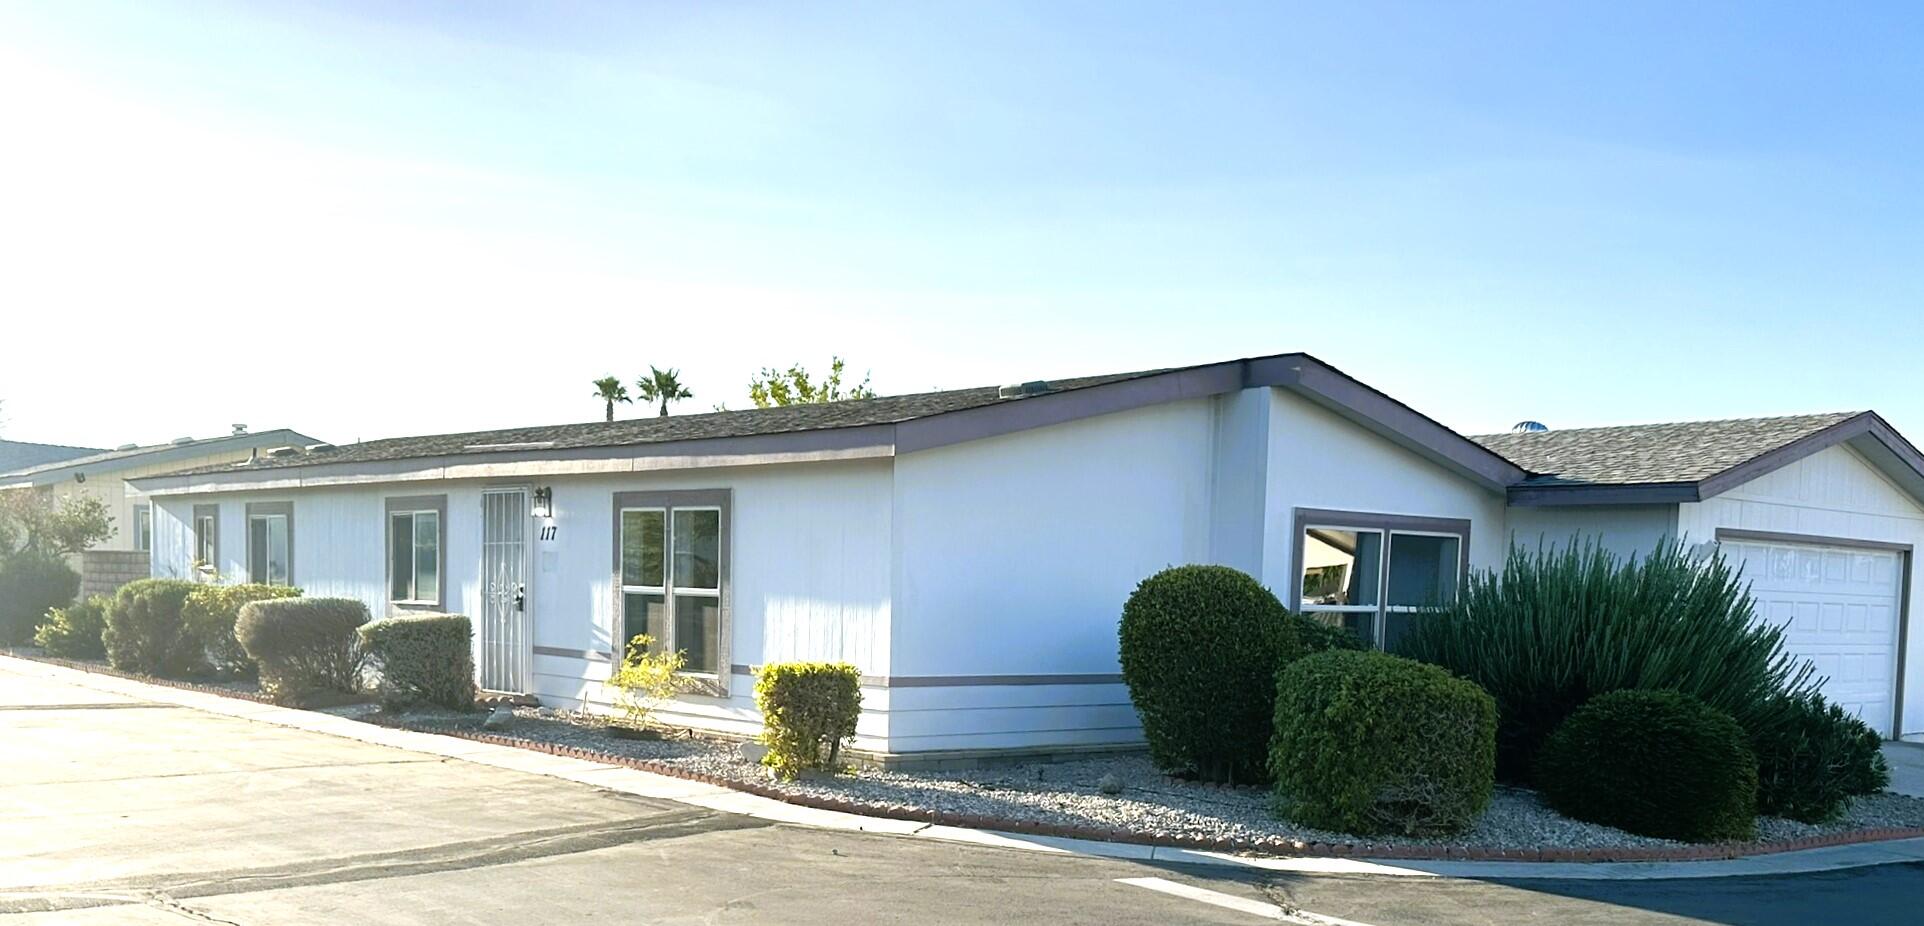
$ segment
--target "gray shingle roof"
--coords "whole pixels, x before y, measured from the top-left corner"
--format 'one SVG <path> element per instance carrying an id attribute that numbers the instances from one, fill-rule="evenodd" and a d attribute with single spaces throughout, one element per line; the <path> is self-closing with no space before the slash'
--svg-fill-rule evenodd
<path id="1" fill-rule="evenodd" d="M 32 482 L 34 476 L 81 467 L 115 469 L 167 461 L 169 455 L 177 457 L 206 455 L 222 450 L 253 445 L 270 446 L 277 444 L 304 445 L 314 442 L 314 438 L 288 429 L 274 429 L 255 432 L 150 445 L 144 445 L 106 451 L 88 450 L 83 454 L 8 471 L 0 471 L 0 482 Z"/>
<path id="2" fill-rule="evenodd" d="M 706 413 L 382 439 L 317 450 L 266 456 L 245 466 L 248 471 L 442 457 L 526 449 L 555 450 L 631 446 L 679 441 L 756 436 L 891 424 L 944 413 L 1016 401 L 999 396 L 999 387 L 984 387 L 824 403 Z M 1165 369 L 1048 381 L 1050 394 L 1161 374 Z M 236 464 L 183 470 L 173 476 L 234 471 Z"/>
<path id="3" fill-rule="evenodd" d="M 42 465 L 103 452 L 98 448 L 77 447 L 62 445 L 0 440 L 0 474 L 6 474 Z"/>
<path id="4" fill-rule="evenodd" d="M 1861 414 L 1839 413 L 1478 435 L 1471 438 L 1535 474 L 1523 486 L 1627 485 L 1698 482 Z"/>

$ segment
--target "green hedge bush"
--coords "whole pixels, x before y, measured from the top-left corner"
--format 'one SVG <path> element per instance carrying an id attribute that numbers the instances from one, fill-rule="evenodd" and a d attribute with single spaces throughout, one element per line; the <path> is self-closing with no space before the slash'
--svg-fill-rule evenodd
<path id="1" fill-rule="evenodd" d="M 1472 683 L 1453 677 L 1440 668 L 1381 653 L 1339 649 L 1310 655 L 1282 668 L 1277 674 L 1270 761 L 1279 812 L 1300 824 L 1361 835 L 1447 835 L 1468 828 L 1488 804 L 1494 786 L 1496 711 L 1494 699 Z"/>
<path id="2" fill-rule="evenodd" d="M 841 746 L 854 736 L 861 706 L 858 669 L 846 663 L 773 663 L 759 670 L 754 694 L 766 726 L 761 740 L 769 749 L 762 762 L 784 778 L 792 778 L 804 770 L 838 771 Z"/>
<path id="3" fill-rule="evenodd" d="M 1685 693 L 1655 690 L 1622 690 L 1599 695 L 1575 711 L 1546 739 L 1537 757 L 1536 779 L 1545 802 L 1564 815 L 1643 835 L 1694 842 L 1742 841 L 1755 838 L 1758 767 L 1744 731 L 1732 716 Z"/>
<path id="4" fill-rule="evenodd" d="M 262 692 L 277 703 L 306 703 L 336 695 L 359 693 L 364 656 L 359 644 L 358 629 L 370 619 L 366 606 L 358 600 L 339 598 L 288 598 L 248 602 L 240 609 L 235 635 L 248 656 L 258 665 Z"/>
<path id="5" fill-rule="evenodd" d="M 108 596 L 96 595 L 62 608 L 55 608 L 49 611 L 47 621 L 38 627 L 33 641 L 50 655 L 72 659 L 101 659 L 106 655 L 102 641 L 106 612 L 112 602 Z"/>
<path id="6" fill-rule="evenodd" d="M 199 586 L 189 581 L 157 578 L 133 581 L 117 590 L 107 610 L 102 638 L 106 657 L 113 668 L 143 674 L 174 677 L 196 674 L 205 671 L 206 663 L 195 640 L 186 632 L 182 611 L 186 598 Z"/>
<path id="7" fill-rule="evenodd" d="M 1119 628 L 1119 662 L 1154 763 L 1166 771 L 1214 781 L 1251 783 L 1264 780 L 1273 713 L 1276 669 L 1301 655 L 1297 624 L 1274 595 L 1248 574 L 1224 566 L 1188 565 L 1163 570 L 1142 581 L 1124 605 Z"/>
<path id="8" fill-rule="evenodd" d="M 15 552 L 0 554 L 0 645 L 20 645 L 32 640 L 38 626 L 46 620 L 50 609 L 66 606 L 74 602 L 80 588 L 80 577 L 61 557 L 34 549 L 23 549 Z"/>
<path id="9" fill-rule="evenodd" d="M 1528 782 L 1535 752 L 1543 741 L 1571 712 L 1597 695 L 1622 689 L 1670 689 L 1690 694 L 1735 717 L 1749 732 L 1757 733 L 1773 722 L 1773 702 L 1782 694 L 1797 696 L 1812 689 L 1809 666 L 1785 653 L 1782 630 L 1754 620 L 1753 606 L 1741 577 L 1718 555 L 1692 557 L 1680 544 L 1663 544 L 1647 557 L 1623 560 L 1594 544 L 1572 542 L 1560 548 L 1531 552 L 1514 548 L 1501 573 L 1475 572 L 1454 604 L 1417 620 L 1396 647 L 1400 654 L 1438 665 L 1489 690 L 1499 703 L 1499 775 L 1507 780 Z"/>
<path id="10" fill-rule="evenodd" d="M 1877 793 L 1889 785 L 1889 770 L 1881 751 L 1882 737 L 1856 716 L 1816 694 L 1779 699 L 1778 719 L 1751 737 L 1758 764 L 1758 804 L 1760 812 L 1818 824 L 1838 817 L 1851 797 Z"/>
<path id="11" fill-rule="evenodd" d="M 1300 648 L 1305 655 L 1332 650 L 1350 650 L 1358 651 L 1369 649 L 1355 633 L 1342 626 L 1331 624 L 1301 613 L 1291 613 L 1291 620 L 1295 625 Z"/>
<path id="12" fill-rule="evenodd" d="M 204 585 L 196 586 L 181 606 L 187 633 L 202 650 L 208 663 L 218 672 L 238 676 L 252 675 L 257 669 L 235 637 L 235 626 L 242 605 L 254 601 L 298 597 L 302 591 L 288 586 L 262 584 Z"/>
<path id="13" fill-rule="evenodd" d="M 385 618 L 358 628 L 362 647 L 379 672 L 381 704 L 390 709 L 401 709 L 416 703 L 426 703 L 459 711 L 472 710 L 476 693 L 471 624 L 467 616 L 448 614 L 426 614 Z"/>

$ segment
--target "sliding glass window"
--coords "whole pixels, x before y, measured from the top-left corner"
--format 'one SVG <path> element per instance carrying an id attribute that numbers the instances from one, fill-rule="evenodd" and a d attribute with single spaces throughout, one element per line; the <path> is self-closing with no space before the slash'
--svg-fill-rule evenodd
<path id="1" fill-rule="evenodd" d="M 1299 512 L 1299 610 L 1325 622 L 1348 629 L 1373 648 L 1391 649 L 1423 611 L 1453 601 L 1465 566 L 1464 552 L 1469 530 L 1468 521 L 1332 512 Z"/>

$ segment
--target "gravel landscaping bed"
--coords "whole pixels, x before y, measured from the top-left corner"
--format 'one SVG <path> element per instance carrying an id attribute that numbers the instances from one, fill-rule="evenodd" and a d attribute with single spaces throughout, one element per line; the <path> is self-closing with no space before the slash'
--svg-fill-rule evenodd
<path id="1" fill-rule="evenodd" d="M 1651 849 L 1674 848 L 1684 845 L 1565 818 L 1546 808 L 1530 790 L 1499 787 L 1486 811 L 1468 831 L 1450 839 L 1361 838 L 1291 824 L 1273 817 L 1267 790 L 1210 785 L 1162 776 L 1142 754 L 1064 762 L 1011 764 L 976 770 L 944 772 L 892 772 L 860 767 L 840 777 L 774 782 L 762 767 L 741 758 L 738 744 L 683 732 L 652 740 L 613 736 L 605 716 L 522 706 L 502 736 L 638 759 L 803 797 L 853 802 L 902 817 L 937 812 L 1050 825 L 1122 830 L 1158 841 L 1222 840 L 1286 852 L 1300 844 L 1365 843 L 1414 849 L 1534 850 Z M 1759 843 L 1779 843 L 1880 829 L 1924 828 L 1924 799 L 1888 793 L 1855 799 L 1838 820 L 1818 825 L 1771 817 L 1759 818 Z M 487 710 L 463 713 L 430 708 L 389 715 L 370 701 L 315 708 L 338 716 L 430 732 L 482 732 Z M 259 693 L 254 680 L 201 680 L 177 684 L 251 699 Z M 94 661 L 47 659 L 123 676 Z M 1119 793 L 1105 794 L 1099 783 L 1111 775 L 1122 785 Z M 14 649 L 10 654 L 45 659 L 42 654 Z"/>
<path id="2" fill-rule="evenodd" d="M 657 762 L 688 771 L 775 787 L 784 793 L 856 802 L 880 809 L 906 813 L 938 811 L 1048 824 L 1121 829 L 1159 839 L 1233 840 L 1286 851 L 1296 843 L 1355 843 L 1441 849 L 1652 849 L 1684 845 L 1565 818 L 1546 808 L 1532 791 L 1499 787 L 1488 809 L 1470 830 L 1450 839 L 1360 838 L 1290 824 L 1271 815 L 1267 790 L 1215 786 L 1171 778 L 1158 772 L 1145 756 L 1131 755 L 1068 762 L 1019 764 L 956 772 L 890 772 L 864 768 L 833 778 L 772 783 L 761 767 L 741 759 L 737 745 L 682 734 L 652 741 L 611 737 L 605 718 L 538 708 L 520 708 L 503 735 Z M 1856 800 L 1841 819 L 1821 826 L 1768 817 L 1759 819 L 1760 842 L 1774 842 L 1885 827 L 1924 827 L 1924 800 L 1886 793 Z M 425 731 L 480 731 L 484 714 L 409 714 L 382 720 Z M 1098 783 L 1109 774 L 1121 780 L 1121 793 L 1104 794 Z"/>

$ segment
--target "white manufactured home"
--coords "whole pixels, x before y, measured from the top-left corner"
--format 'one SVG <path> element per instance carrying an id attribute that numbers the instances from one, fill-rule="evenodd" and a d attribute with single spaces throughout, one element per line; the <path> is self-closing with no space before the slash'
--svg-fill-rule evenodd
<path id="1" fill-rule="evenodd" d="M 676 723 L 746 734 L 760 727 L 751 696 L 754 666 L 784 660 L 847 660 L 864 674 L 858 750 L 902 760 L 1132 745 L 1141 735 L 1117 668 L 1116 629 L 1121 604 L 1140 579 L 1172 563 L 1223 563 L 1251 572 L 1294 604 L 1378 641 L 1395 638 L 1416 607 L 1455 592 L 1467 570 L 1499 567 L 1511 544 L 1594 533 L 1615 549 L 1644 552 L 1669 535 L 1722 543 L 1746 563 L 1766 618 L 1790 623 L 1792 643 L 1832 678 L 1831 693 L 1889 736 L 1923 733 L 1924 667 L 1904 646 L 1924 592 L 1908 581 L 1914 549 L 1924 542 L 1924 457 L 1873 413 L 1464 437 L 1307 355 L 1289 354 L 1178 369 L 793 407 L 387 440 L 306 450 L 135 481 L 155 503 L 153 573 L 191 577 L 203 561 L 222 576 L 297 584 L 309 594 L 361 598 L 376 615 L 443 609 L 475 617 L 480 683 L 561 706 L 607 706 L 604 683 L 624 639 L 644 631 L 684 652 L 699 687 L 666 712 Z"/>

